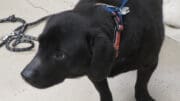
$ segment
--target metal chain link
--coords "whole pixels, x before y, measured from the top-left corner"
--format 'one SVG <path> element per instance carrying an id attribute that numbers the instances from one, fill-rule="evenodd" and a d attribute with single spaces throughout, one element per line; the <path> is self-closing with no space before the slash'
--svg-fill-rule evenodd
<path id="1" fill-rule="evenodd" d="M 49 18 L 49 17 L 53 15 L 50 15 L 46 16 L 39 19 L 38 20 L 31 23 L 25 23 L 27 22 L 23 19 L 18 17 L 14 17 L 16 16 L 14 15 L 10 16 L 8 18 L 0 19 L 0 23 L 7 23 L 11 22 L 12 23 L 19 22 L 23 24 L 21 25 L 15 29 L 12 33 L 6 35 L 0 39 L 0 49 L 3 46 L 5 46 L 9 51 L 16 52 L 28 51 L 34 48 L 35 44 L 34 41 L 37 41 L 37 38 L 33 36 L 29 35 L 25 35 L 25 32 L 29 26 L 35 25 Z M 29 46 L 19 48 L 18 46 L 21 44 L 29 44 Z"/>

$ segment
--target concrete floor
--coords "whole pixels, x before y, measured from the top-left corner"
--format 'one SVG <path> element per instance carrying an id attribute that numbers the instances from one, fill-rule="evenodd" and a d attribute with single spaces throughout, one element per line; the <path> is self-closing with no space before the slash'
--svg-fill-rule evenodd
<path id="1" fill-rule="evenodd" d="M 89 80 L 85 77 L 77 79 L 67 80 L 63 83 L 48 89 L 43 90 L 39 90 L 32 87 L 27 84 L 21 79 L 20 72 L 32 58 L 36 52 L 37 48 L 36 44 L 36 48 L 31 51 L 27 52 L 19 53 L 14 53 L 7 51 L 4 47 L 0 49 L 0 68 L 1 66 L 0 75 L 0 101 L 98 101 L 98 94 Z M 180 43 L 179 30 L 166 27 L 166 34 L 171 37 L 166 37 L 166 39 L 161 52 L 160 56 L 160 60 L 158 68 L 151 79 L 149 86 L 149 90 L 152 96 L 158 101 L 179 101 L 180 99 Z M 19 16 L 23 17 L 29 21 L 32 21 L 42 16 L 53 13 L 73 8 L 73 6 L 78 0 L 46 0 L 47 1 L 39 0 L 1 0 L 0 7 L 0 18 L 8 16 L 11 14 L 15 14 Z M 135 101 L 134 96 L 134 86 L 136 78 L 136 71 L 133 71 L 120 75 L 117 77 L 109 80 L 110 87 L 112 91 L 113 95 L 114 101 Z M 12 25 L 14 24 L 0 24 L 0 29 L 1 31 L 0 36 L 11 31 L 18 24 Z M 37 36 L 41 31 L 44 25 L 42 24 L 36 28 L 34 28 L 27 33 Z M 6 6 L 10 4 L 10 7 Z"/>

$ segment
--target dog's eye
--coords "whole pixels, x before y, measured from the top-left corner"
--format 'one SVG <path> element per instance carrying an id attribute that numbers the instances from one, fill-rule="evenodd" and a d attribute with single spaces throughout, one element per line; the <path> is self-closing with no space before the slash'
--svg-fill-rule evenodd
<path id="1" fill-rule="evenodd" d="M 66 58 L 66 54 L 62 52 L 57 52 L 54 56 L 55 59 L 58 60 L 62 60 Z"/>

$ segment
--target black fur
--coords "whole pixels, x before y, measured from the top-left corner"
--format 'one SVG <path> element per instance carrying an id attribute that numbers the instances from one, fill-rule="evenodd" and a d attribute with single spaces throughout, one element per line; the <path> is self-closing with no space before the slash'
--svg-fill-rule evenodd
<path id="1" fill-rule="evenodd" d="M 57 14 L 51 17 L 47 23 L 42 35 L 40 35 L 39 40 L 39 49 L 36 55 L 30 64 L 23 70 L 22 75 L 26 81 L 27 81 L 32 85 L 38 88 L 46 88 L 61 82 L 66 78 L 73 78 L 86 75 L 92 82 L 94 84 L 100 95 L 101 101 L 113 101 L 112 97 L 107 81 L 107 77 L 113 77 L 121 73 L 126 72 L 132 70 L 137 70 L 138 75 L 136 84 L 135 89 L 135 96 L 137 101 L 154 101 L 152 97 L 149 94 L 147 88 L 149 80 L 158 63 L 158 58 L 161 47 L 164 37 L 164 31 L 162 17 L 162 0 L 129 0 L 127 6 L 130 6 L 131 11 L 128 15 L 124 17 L 124 21 L 125 29 L 122 34 L 122 36 L 119 53 L 119 56 L 116 60 L 115 55 L 115 51 L 113 47 L 114 31 L 115 24 L 111 15 L 100 6 L 97 6 L 96 3 L 105 3 L 113 5 L 118 5 L 122 2 L 119 0 L 80 0 L 79 2 L 73 10 L 68 11 Z"/>

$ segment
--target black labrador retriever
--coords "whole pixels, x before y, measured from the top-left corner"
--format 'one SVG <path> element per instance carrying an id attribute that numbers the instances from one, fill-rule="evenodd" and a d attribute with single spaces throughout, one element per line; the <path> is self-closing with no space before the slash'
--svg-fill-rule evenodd
<path id="1" fill-rule="evenodd" d="M 114 34 L 114 30 L 115 24 L 111 14 L 105 10 L 102 6 L 95 4 L 99 3 L 103 3 L 116 6 L 122 3 L 121 0 L 80 0 L 73 10 L 66 11 L 58 14 L 53 15 L 48 21 L 44 29 L 43 33 L 39 37 L 39 48 L 37 53 L 33 60 L 27 66 L 21 73 L 24 79 L 33 86 L 39 88 L 46 88 L 52 86 L 61 82 L 67 78 L 74 78 L 83 76 L 87 76 L 92 82 L 96 88 L 100 95 L 101 101 L 113 101 L 111 92 L 108 85 L 107 78 L 116 76 L 121 73 L 127 72 L 133 70 L 137 70 L 137 81 L 135 87 L 135 96 L 137 101 L 155 101 L 148 92 L 148 82 L 152 74 L 157 67 L 159 54 L 164 38 L 164 30 L 162 16 L 162 0 L 129 0 L 127 6 L 130 6 L 131 11 L 128 15 L 124 17 L 124 24 L 125 28 L 122 34 L 121 38 L 121 42 L 119 52 L 119 57 L 115 59 L 115 50 L 113 46 Z"/>

